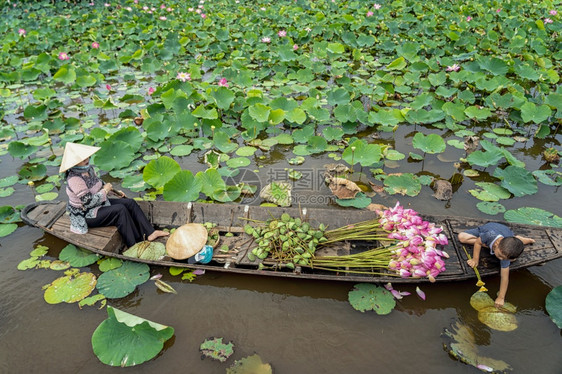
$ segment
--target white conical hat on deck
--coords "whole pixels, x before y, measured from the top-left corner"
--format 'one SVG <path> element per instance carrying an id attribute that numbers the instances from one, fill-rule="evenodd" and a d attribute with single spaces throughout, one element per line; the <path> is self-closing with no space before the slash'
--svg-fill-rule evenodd
<path id="1" fill-rule="evenodd" d="M 91 146 L 68 142 L 66 143 L 60 168 L 59 173 L 65 172 L 67 170 L 75 166 L 79 163 L 83 161 L 98 151 L 100 147 Z"/>
<path id="2" fill-rule="evenodd" d="M 207 229 L 202 224 L 188 223 L 177 228 L 169 237 L 166 244 L 166 251 L 171 258 L 178 260 L 186 259 L 198 253 L 205 245 L 207 241 L 208 235 Z"/>

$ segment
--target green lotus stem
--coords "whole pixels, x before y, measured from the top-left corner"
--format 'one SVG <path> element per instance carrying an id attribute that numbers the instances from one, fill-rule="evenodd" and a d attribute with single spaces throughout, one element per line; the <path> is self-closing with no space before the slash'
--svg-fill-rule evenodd
<path id="1" fill-rule="evenodd" d="M 392 273 L 374 272 L 375 271 L 369 272 L 365 271 L 347 270 L 338 269 L 318 267 L 310 265 L 301 265 L 301 266 L 313 268 L 314 269 L 323 270 L 335 272 L 341 272 L 357 274 L 379 275 L 384 276 L 394 277 L 398 277 L 400 275 Z"/>
<path id="2" fill-rule="evenodd" d="M 475 266 L 473 269 L 476 275 L 479 282 L 482 282 L 482 280 L 479 272 L 477 268 Z M 464 251 L 467 256 L 468 260 L 471 260 L 472 258 L 464 246 L 462 246 L 462 247 Z"/>

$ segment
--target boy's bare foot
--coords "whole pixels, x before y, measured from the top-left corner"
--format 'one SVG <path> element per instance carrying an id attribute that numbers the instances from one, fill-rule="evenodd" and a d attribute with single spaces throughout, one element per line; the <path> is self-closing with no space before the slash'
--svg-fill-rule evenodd
<path id="1" fill-rule="evenodd" d="M 152 241 L 160 237 L 168 236 L 169 234 L 168 232 L 159 230 L 155 230 L 152 234 L 148 236 L 147 240 L 150 241 Z"/>

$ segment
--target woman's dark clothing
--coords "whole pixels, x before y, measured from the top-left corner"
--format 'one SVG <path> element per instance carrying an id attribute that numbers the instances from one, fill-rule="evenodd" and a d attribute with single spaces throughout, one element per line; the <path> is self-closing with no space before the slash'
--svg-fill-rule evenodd
<path id="1" fill-rule="evenodd" d="M 95 218 L 86 218 L 88 227 L 94 227 L 117 226 L 118 230 L 122 237 L 123 241 L 127 247 L 131 247 L 136 243 L 147 239 L 147 237 L 155 231 L 150 223 L 134 199 L 124 198 L 119 199 L 109 199 L 111 205 L 106 207 L 100 207 Z"/>

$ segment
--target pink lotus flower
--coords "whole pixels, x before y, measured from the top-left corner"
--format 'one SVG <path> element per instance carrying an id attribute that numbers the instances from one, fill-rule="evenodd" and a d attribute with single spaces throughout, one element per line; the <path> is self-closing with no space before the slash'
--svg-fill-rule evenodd
<path id="1" fill-rule="evenodd" d="M 126 7 L 125 10 L 130 11 L 132 11 L 132 8 L 130 7 Z"/>
<path id="2" fill-rule="evenodd" d="M 225 79 L 224 77 L 220 79 L 218 85 L 222 87 L 228 87 L 229 85 L 226 78 Z"/>
<path id="3" fill-rule="evenodd" d="M 137 4 L 138 4 L 138 0 L 134 0 L 134 3 Z"/>
<path id="4" fill-rule="evenodd" d="M 143 8 L 142 9 L 146 11 L 149 10 L 148 6 L 143 6 Z"/>
<path id="5" fill-rule="evenodd" d="M 497 8 L 499 9 L 496 9 L 496 13 L 500 13 L 502 9 L 501 8 Z"/>
<path id="6" fill-rule="evenodd" d="M 93 42 L 91 45 L 92 48 L 94 49 L 98 49 L 100 46 L 98 42 Z"/>
<path id="7" fill-rule="evenodd" d="M 545 24 L 548 24 L 553 23 L 553 20 L 549 18 L 545 18 L 544 21 Z"/>
<path id="8" fill-rule="evenodd" d="M 172 12 L 173 10 L 173 8 L 169 7 L 166 9 L 168 12 Z"/>
<path id="9" fill-rule="evenodd" d="M 471 16 L 467 16 L 466 19 L 467 22 L 469 22 L 473 19 L 472 18 Z"/>
<path id="10" fill-rule="evenodd" d="M 179 72 L 177 75 L 176 79 L 177 79 L 183 82 L 190 81 L 191 79 L 191 75 L 189 73 L 183 72 Z"/>
<path id="11" fill-rule="evenodd" d="M 18 31 L 19 36 L 20 35 L 24 35 L 26 34 L 26 30 L 22 28 L 21 27 Z"/>
<path id="12" fill-rule="evenodd" d="M 196 9 L 195 11 L 197 14 L 201 14 L 202 13 L 201 9 Z"/>
<path id="13" fill-rule="evenodd" d="M 449 71 L 453 71 L 457 72 L 460 68 L 461 67 L 457 64 L 454 64 L 450 66 L 447 66 L 446 71 L 451 72 Z"/>
<path id="14" fill-rule="evenodd" d="M 424 292 L 418 287 L 416 287 L 416 292 L 419 297 L 423 300 L 425 301 L 426 300 L 426 296 Z"/>
<path id="15" fill-rule="evenodd" d="M 376 2 L 373 6 L 373 8 L 377 10 L 381 8 L 381 5 L 377 3 Z"/>
<path id="16" fill-rule="evenodd" d="M 161 4 L 160 9 L 165 9 L 166 7 L 166 5 L 165 4 Z"/>
<path id="17" fill-rule="evenodd" d="M 64 52 L 60 52 L 58 56 L 59 60 L 69 60 L 69 58 L 68 54 Z"/>
<path id="18" fill-rule="evenodd" d="M 105 86 L 108 91 L 111 91 L 112 89 L 112 88 L 109 84 L 105 84 L 107 85 Z"/>
<path id="19" fill-rule="evenodd" d="M 550 10 L 549 13 L 550 15 L 555 16 L 557 15 L 557 11 L 555 10 Z"/>
<path id="20" fill-rule="evenodd" d="M 265 7 L 261 7 L 260 10 L 265 11 L 266 11 L 266 8 Z"/>
<path id="21" fill-rule="evenodd" d="M 201 18 L 205 19 L 207 17 L 206 14 L 202 13 L 200 14 Z"/>
<path id="22" fill-rule="evenodd" d="M 106 7 L 110 7 L 112 5 L 108 3 L 104 3 L 105 8 Z"/>
<path id="23" fill-rule="evenodd" d="M 260 40 L 264 43 L 269 43 L 271 42 L 271 38 L 269 37 L 264 37 Z"/>
<path id="24" fill-rule="evenodd" d="M 299 47 L 296 43 L 295 45 L 294 43 L 293 48 L 294 51 L 298 50 Z"/>
<path id="25" fill-rule="evenodd" d="M 148 90 L 148 95 L 152 95 L 155 91 L 156 90 L 152 87 L 149 87 Z"/>
<path id="26" fill-rule="evenodd" d="M 194 10 L 195 9 L 191 7 L 189 8 L 188 9 L 189 12 L 193 12 Z"/>
<path id="27" fill-rule="evenodd" d="M 287 34 L 285 30 L 281 30 L 279 31 L 278 32 L 278 36 L 281 37 L 285 37 Z"/>
<path id="28" fill-rule="evenodd" d="M 163 21 L 167 20 L 168 19 L 164 16 L 160 16 L 159 19 Z"/>
<path id="29" fill-rule="evenodd" d="M 366 17 L 370 17 L 374 15 L 375 14 L 371 11 L 369 11 L 366 13 Z"/>

